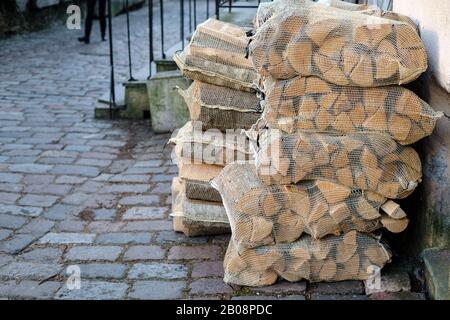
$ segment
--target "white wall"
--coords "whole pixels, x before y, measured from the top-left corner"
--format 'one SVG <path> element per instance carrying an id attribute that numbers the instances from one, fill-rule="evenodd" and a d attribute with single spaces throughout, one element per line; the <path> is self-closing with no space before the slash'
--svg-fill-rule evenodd
<path id="1" fill-rule="evenodd" d="M 422 38 L 427 48 L 429 59 L 429 68 L 441 86 L 448 92 L 450 92 L 450 0 L 394 0 L 393 11 L 404 14 L 412 18 L 419 26 Z"/>

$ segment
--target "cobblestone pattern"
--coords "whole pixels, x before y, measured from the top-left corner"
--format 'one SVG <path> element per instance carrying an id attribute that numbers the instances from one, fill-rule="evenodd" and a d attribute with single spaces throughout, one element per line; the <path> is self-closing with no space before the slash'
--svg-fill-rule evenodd
<path id="1" fill-rule="evenodd" d="M 91 46 L 84 46 L 75 41 L 80 32 L 58 27 L 28 35 L 18 36 L 0 42 L 0 195 L 0 298 L 63 299 L 164 299 L 198 298 L 241 299 L 253 298 L 262 299 L 275 297 L 301 300 L 338 294 L 363 296 L 362 283 L 352 282 L 337 286 L 308 286 L 304 282 L 296 284 L 282 283 L 266 288 L 253 289 L 232 287 L 223 283 L 222 259 L 228 242 L 229 236 L 189 238 L 171 231 L 170 212 L 170 179 L 178 174 L 176 168 L 171 162 L 170 149 L 165 147 L 169 135 L 154 135 L 146 122 L 100 121 L 92 117 L 97 98 L 109 87 L 109 69 L 106 43 L 99 43 L 95 24 Z M 147 30 L 139 26 L 146 26 L 147 8 L 131 12 L 134 65 L 136 69 L 147 64 Z M 114 19 L 117 79 L 125 79 L 127 75 L 125 40 L 125 16 L 120 16 Z M 73 265 L 80 266 L 81 289 L 73 289 L 68 281 L 74 274 Z M 167 24 L 166 34 L 178 34 L 178 27 Z M 158 52 L 158 28 L 155 43 Z M 173 11 L 174 18 L 178 18 L 178 13 Z"/>

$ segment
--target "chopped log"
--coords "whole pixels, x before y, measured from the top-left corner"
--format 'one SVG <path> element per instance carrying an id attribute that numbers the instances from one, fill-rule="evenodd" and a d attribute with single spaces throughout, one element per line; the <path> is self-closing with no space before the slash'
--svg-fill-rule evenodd
<path id="1" fill-rule="evenodd" d="M 308 223 L 312 223 L 318 220 L 326 213 L 328 209 L 328 205 L 324 202 L 318 202 L 315 207 L 312 208 L 309 216 Z"/>
<path id="2" fill-rule="evenodd" d="M 340 21 L 337 19 L 325 19 L 320 21 L 313 23 L 306 24 L 304 31 L 307 36 L 316 44 L 314 45 L 321 46 L 325 41 L 325 40 L 332 31 L 336 29 L 340 26 Z"/>
<path id="3" fill-rule="evenodd" d="M 335 204 L 339 202 L 343 202 L 345 199 L 349 197 L 351 193 L 350 189 L 344 186 L 334 183 L 327 181 L 316 180 L 316 185 L 321 192 L 322 194 L 325 198 L 328 204 Z"/>
<path id="4" fill-rule="evenodd" d="M 350 215 L 350 211 L 346 203 L 344 202 L 338 204 L 331 206 L 330 205 L 329 212 L 330 216 L 334 219 L 335 223 L 338 224 L 347 219 Z"/>
<path id="5" fill-rule="evenodd" d="M 341 149 L 343 150 L 338 151 L 333 157 L 331 161 L 332 166 L 335 168 L 343 168 L 349 165 L 350 161 L 349 163 L 348 155 L 345 149 Z"/>
<path id="6" fill-rule="evenodd" d="M 319 278 L 323 280 L 328 281 L 332 280 L 333 278 L 336 274 L 337 268 L 336 263 L 332 260 L 329 260 L 325 261 L 319 274 Z"/>
<path id="7" fill-rule="evenodd" d="M 306 99 L 302 99 L 302 102 L 298 110 L 302 113 L 302 117 L 306 119 L 313 119 L 315 116 L 318 110 L 318 106 L 314 99 L 312 98 L 304 98 Z"/>
<path id="8" fill-rule="evenodd" d="M 380 42 L 386 38 L 393 33 L 393 29 L 391 24 L 380 24 L 379 26 L 375 27 L 369 25 L 365 25 L 356 27 L 354 39 L 357 43 L 367 46 L 369 48 L 374 49 L 378 47 Z"/>
<path id="9" fill-rule="evenodd" d="M 375 246 L 369 246 L 368 248 L 364 250 L 364 252 L 365 256 L 369 259 L 370 263 L 374 264 L 380 267 L 383 266 L 386 261 L 387 258 L 386 253 L 381 247 Z"/>
<path id="10" fill-rule="evenodd" d="M 409 223 L 409 219 L 405 218 L 398 219 L 394 219 L 390 217 L 384 217 L 380 219 L 382 224 L 388 231 L 395 233 L 399 233 L 404 231 L 405 230 Z"/>
<path id="11" fill-rule="evenodd" d="M 303 40 L 291 43 L 287 47 L 287 59 L 292 67 L 300 74 L 307 75 L 311 74 L 312 43 L 308 40 L 302 39 Z"/>
<path id="12" fill-rule="evenodd" d="M 375 80 L 381 81 L 394 77 L 399 71 L 399 67 L 398 62 L 394 61 L 387 55 L 385 56 L 381 55 L 379 58 L 375 59 Z"/>
<path id="13" fill-rule="evenodd" d="M 290 210 L 286 210 L 280 214 L 275 225 L 274 231 L 274 235 L 276 243 L 288 243 L 292 242 L 296 240 L 301 236 L 304 231 L 305 226 L 303 220 L 301 216 L 291 212 Z"/>
<path id="14" fill-rule="evenodd" d="M 251 229 L 247 231 L 247 232 L 251 233 L 250 242 L 259 242 L 264 240 L 265 239 L 271 238 L 272 232 L 273 223 L 270 221 L 262 217 L 254 216 L 252 219 Z M 269 240 L 268 239 L 268 243 L 273 243 L 273 241 Z"/>
<path id="15" fill-rule="evenodd" d="M 394 114 L 391 118 L 390 120 L 389 131 L 392 135 L 395 140 L 402 141 L 406 140 L 410 133 L 412 126 L 411 120 L 405 117 L 398 115 Z"/>
<path id="16" fill-rule="evenodd" d="M 349 114 L 342 112 L 335 118 L 333 123 L 332 124 L 333 128 L 338 132 L 340 132 L 351 133 L 356 131 L 351 121 L 349 121 Z M 320 130 L 323 131 L 325 130 Z"/>
<path id="17" fill-rule="evenodd" d="M 341 263 L 343 263 L 349 260 L 355 253 L 357 248 L 357 244 L 347 244 L 343 242 L 340 243 L 336 245 L 336 262 Z"/>
<path id="18" fill-rule="evenodd" d="M 379 108 L 371 117 L 366 119 L 363 124 L 366 128 L 376 132 L 383 132 L 386 130 L 387 126 L 386 112 L 381 108 Z"/>
<path id="19" fill-rule="evenodd" d="M 358 252 L 356 252 L 352 257 L 345 262 L 341 264 L 338 268 L 338 271 L 336 276 L 338 281 L 341 280 L 354 279 L 357 274 L 359 273 L 360 265 L 360 258 Z"/>
<path id="20" fill-rule="evenodd" d="M 377 168 L 378 164 L 378 160 L 376 156 L 366 147 L 363 150 L 361 157 L 361 164 L 363 168 Z"/>
<path id="21" fill-rule="evenodd" d="M 331 248 L 331 243 L 325 241 L 321 241 L 315 240 L 317 241 L 312 242 L 312 247 L 311 251 L 316 260 L 325 260 L 328 256 L 330 254 Z"/>
<path id="22" fill-rule="evenodd" d="M 376 219 L 380 217 L 378 210 L 373 207 L 373 206 L 369 204 L 367 200 L 361 197 L 358 201 L 357 206 L 356 204 L 357 212 L 366 220 L 371 220 Z"/>
<path id="23" fill-rule="evenodd" d="M 338 169 L 336 172 L 336 177 L 338 182 L 346 186 L 351 186 L 353 183 L 353 178 L 351 170 L 347 167 L 343 167 L 345 168 Z"/>
<path id="24" fill-rule="evenodd" d="M 381 206 L 381 210 L 394 219 L 401 219 L 406 217 L 406 213 L 401 209 L 400 205 L 395 202 L 391 200 L 388 200 Z"/>

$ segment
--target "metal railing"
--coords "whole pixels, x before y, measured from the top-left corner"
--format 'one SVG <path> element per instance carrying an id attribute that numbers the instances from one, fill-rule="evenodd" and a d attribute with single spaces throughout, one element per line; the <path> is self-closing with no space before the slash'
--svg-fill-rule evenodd
<path id="1" fill-rule="evenodd" d="M 230 13 L 233 8 L 257 8 L 262 1 L 258 0 L 257 5 L 253 4 L 246 4 L 247 0 L 179 0 L 179 4 L 180 18 L 179 22 L 180 26 L 180 37 L 181 49 L 185 49 L 186 35 L 185 33 L 188 29 L 189 34 L 193 32 L 198 24 L 210 18 L 211 14 L 211 2 L 214 2 L 215 10 L 214 16 L 220 20 L 220 8 L 227 8 Z M 165 30 L 164 11 L 166 7 L 163 0 L 156 1 L 152 0 L 147 0 L 148 10 L 148 39 L 149 43 L 148 48 L 149 52 L 148 59 L 149 78 L 154 75 L 153 65 L 155 60 L 154 47 L 154 15 L 155 7 L 159 12 L 159 26 L 160 38 L 161 58 L 166 60 L 165 35 Z M 114 68 L 113 40 L 112 33 L 111 0 L 108 0 L 108 24 L 111 73 L 110 112 L 111 118 L 113 114 L 112 109 L 116 106 Z M 129 0 L 123 0 L 123 11 L 126 15 L 127 40 L 128 60 L 128 81 L 137 81 L 133 76 L 132 57 L 132 48 L 130 28 Z M 206 6 L 201 9 L 204 9 L 205 15 L 200 16 L 198 10 L 200 6 Z M 188 13 L 187 18 L 185 17 L 186 9 Z M 168 10 L 174 10 L 173 6 Z M 153 5 L 158 3 L 157 8 Z M 268 2 L 273 0 L 264 0 Z"/>
<path id="2" fill-rule="evenodd" d="M 261 0 L 257 0 L 257 5 L 245 5 L 233 4 L 237 2 L 236 0 L 215 0 L 215 5 L 216 3 L 215 10 L 216 17 L 219 21 L 220 19 L 220 9 L 223 8 L 227 8 L 230 13 L 232 12 L 232 8 L 258 8 L 258 7 L 261 2 Z M 248 2 L 248 1 L 249 0 L 245 1 Z"/>

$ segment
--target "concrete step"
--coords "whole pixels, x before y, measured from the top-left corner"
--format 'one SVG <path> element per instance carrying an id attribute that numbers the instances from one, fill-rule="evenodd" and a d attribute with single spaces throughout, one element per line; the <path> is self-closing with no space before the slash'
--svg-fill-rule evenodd
<path id="1" fill-rule="evenodd" d="M 450 248 L 431 248 L 423 251 L 422 256 L 424 262 L 425 280 L 428 292 L 431 298 L 437 300 L 450 300 Z"/>
<path id="2" fill-rule="evenodd" d="M 157 133 L 171 132 L 176 129 L 184 125 L 189 119 L 189 112 L 184 100 L 178 92 L 177 88 L 187 89 L 191 81 L 183 77 L 178 69 L 173 71 L 159 72 L 147 81 L 147 86 L 149 103 L 148 104 L 150 109 L 151 117 L 152 130 Z"/>
<path id="3" fill-rule="evenodd" d="M 116 84 L 115 87 L 115 104 L 114 108 L 125 108 L 125 89 L 123 85 L 124 84 Z M 108 91 L 103 94 L 102 95 L 98 100 L 99 103 L 108 105 L 108 109 L 109 108 L 110 96 L 111 96 L 110 91 Z"/>

